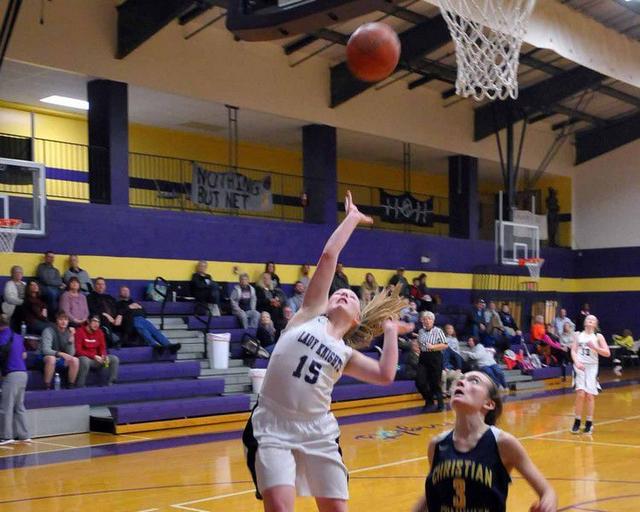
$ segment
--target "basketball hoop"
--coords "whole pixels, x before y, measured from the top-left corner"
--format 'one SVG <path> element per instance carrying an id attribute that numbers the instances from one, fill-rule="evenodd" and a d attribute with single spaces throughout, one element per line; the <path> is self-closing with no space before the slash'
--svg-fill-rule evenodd
<path id="1" fill-rule="evenodd" d="M 518 84 L 517 79 L 520 50 L 528 22 L 536 0 L 439 0 L 440 10 L 447 24 L 456 48 L 457 73 L 456 93 L 464 97 L 472 96 L 479 101 L 485 98 L 492 99 L 518 98 Z"/>
<path id="2" fill-rule="evenodd" d="M 526 266 L 529 272 L 530 276 L 534 281 L 538 281 L 540 277 L 540 272 L 543 265 L 545 261 L 543 258 L 520 258 L 518 261 L 519 266 Z"/>
<path id="3" fill-rule="evenodd" d="M 0 218 L 0 253 L 12 253 L 17 235 L 22 222 L 20 219 Z"/>

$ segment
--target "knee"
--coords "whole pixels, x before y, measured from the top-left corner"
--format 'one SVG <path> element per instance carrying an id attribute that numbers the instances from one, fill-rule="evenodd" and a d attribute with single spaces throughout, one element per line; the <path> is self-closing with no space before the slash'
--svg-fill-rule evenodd
<path id="1" fill-rule="evenodd" d="M 44 356 L 43 362 L 45 367 L 55 365 L 56 360 L 55 356 L 49 356 Z"/>
<path id="2" fill-rule="evenodd" d="M 90 361 L 87 357 L 81 356 L 82 357 L 78 358 L 79 363 L 79 367 L 84 369 L 88 369 L 90 366 Z"/>
<path id="3" fill-rule="evenodd" d="M 72 357 L 68 362 L 68 367 L 74 369 L 79 367 L 79 361 L 77 357 Z"/>

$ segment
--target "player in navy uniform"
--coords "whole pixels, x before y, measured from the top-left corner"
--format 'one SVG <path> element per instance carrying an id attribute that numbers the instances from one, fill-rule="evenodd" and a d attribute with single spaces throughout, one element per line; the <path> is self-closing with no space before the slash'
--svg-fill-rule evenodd
<path id="1" fill-rule="evenodd" d="M 426 480 L 425 494 L 414 508 L 414 512 L 505 512 L 511 470 L 516 469 L 533 488 L 540 498 L 531 507 L 530 512 L 555 512 L 557 508 L 557 498 L 554 490 L 533 463 L 519 441 L 512 435 L 493 426 L 502 411 L 502 404 L 496 384 L 485 373 L 473 371 L 466 374 L 455 386 L 450 405 L 457 415 L 454 429 L 433 438 L 429 445 L 428 452 L 431 468 Z"/>
<path id="2" fill-rule="evenodd" d="M 267 512 L 289 512 L 294 510 L 295 496 L 315 496 L 319 512 L 346 512 L 348 495 L 348 475 L 341 456 L 338 440 L 340 433 L 336 419 L 330 411 L 331 395 L 335 382 L 345 373 L 362 381 L 378 384 L 388 384 L 394 381 L 398 359 L 397 334 L 412 331 L 413 325 L 397 321 L 401 310 L 406 306 L 406 301 L 399 296 L 399 290 L 378 295 L 361 311 L 358 296 L 349 289 L 340 289 L 328 298 L 339 254 L 358 224 L 373 222 L 370 218 L 360 213 L 353 203 L 349 191 L 345 201 L 347 216 L 327 241 L 315 272 L 309 284 L 301 308 L 289 322 L 272 353 L 258 401 L 243 434 L 248 466 Z M 379 362 L 354 350 L 353 346 L 368 345 L 372 338 L 383 333 L 384 337 L 383 349 Z"/>

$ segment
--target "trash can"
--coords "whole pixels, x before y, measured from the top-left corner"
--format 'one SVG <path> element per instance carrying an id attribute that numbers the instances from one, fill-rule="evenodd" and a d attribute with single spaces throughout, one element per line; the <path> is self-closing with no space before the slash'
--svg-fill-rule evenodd
<path id="1" fill-rule="evenodd" d="M 255 368 L 250 370 L 249 371 L 249 376 L 251 380 L 254 394 L 258 394 L 260 393 L 264 378 L 266 373 L 266 369 L 259 369 Z"/>
<path id="2" fill-rule="evenodd" d="M 207 353 L 209 357 L 210 368 L 217 369 L 227 369 L 229 365 L 230 341 L 231 333 L 207 333 L 206 339 L 207 345 Z"/>

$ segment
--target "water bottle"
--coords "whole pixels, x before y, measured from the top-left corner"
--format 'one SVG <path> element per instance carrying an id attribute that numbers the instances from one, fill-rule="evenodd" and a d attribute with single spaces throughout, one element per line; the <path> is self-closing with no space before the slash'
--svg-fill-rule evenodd
<path id="1" fill-rule="evenodd" d="M 58 391 L 59 390 L 61 389 L 61 380 L 60 375 L 59 373 L 55 373 L 54 380 L 54 390 Z"/>
<path id="2" fill-rule="evenodd" d="M 104 358 L 104 362 L 103 364 L 104 368 L 109 368 L 110 360 L 108 355 L 105 355 Z"/>
<path id="3" fill-rule="evenodd" d="M 177 296 L 176 291 L 172 291 L 172 302 L 176 302 Z"/>
<path id="4" fill-rule="evenodd" d="M 21 324 L 20 330 L 21 336 L 23 336 L 24 337 L 27 333 L 27 327 L 25 322 L 23 321 Z"/>

